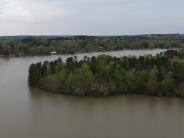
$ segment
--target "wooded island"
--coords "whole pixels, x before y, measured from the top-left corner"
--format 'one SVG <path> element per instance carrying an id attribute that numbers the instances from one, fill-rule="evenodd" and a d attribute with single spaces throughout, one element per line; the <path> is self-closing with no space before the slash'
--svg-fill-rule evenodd
<path id="1" fill-rule="evenodd" d="M 73 95 L 86 96 L 106 96 L 110 95 L 131 94 L 142 94 L 160 96 L 177 96 L 179 97 L 184 96 L 184 50 L 180 48 L 179 52 L 176 50 L 167 50 L 166 52 L 162 52 L 156 56 L 148 55 L 136 57 L 137 56 L 112 57 L 108 55 L 98 55 L 100 56 L 90 58 L 85 56 L 82 60 L 78 61 L 76 56 L 68 58 L 64 64 L 61 58 L 51 62 L 47 61 L 43 62 L 43 64 L 39 62 L 35 64 L 31 64 L 29 68 L 29 72 L 28 81 L 29 85 L 33 85 L 42 89 L 53 92 Z"/>

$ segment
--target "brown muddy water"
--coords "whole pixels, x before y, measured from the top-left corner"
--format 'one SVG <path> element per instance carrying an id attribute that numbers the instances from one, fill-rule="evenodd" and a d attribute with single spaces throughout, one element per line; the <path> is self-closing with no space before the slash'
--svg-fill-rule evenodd
<path id="1" fill-rule="evenodd" d="M 27 57 L 5 59 L 1 58 L 0 61 L 0 138 L 77 138 L 184 138 L 184 99 L 172 97 L 156 97 L 141 95 L 127 95 L 104 97 L 77 97 L 51 93 L 32 87 L 28 86 L 27 82 L 28 68 L 30 64 L 42 61 L 49 60 L 49 61 L 54 60 L 61 56 L 64 61 L 72 55 L 52 55 L 50 56 L 37 56 L 26 58 Z M 100 54 L 108 54 L 114 56 L 134 55 L 155 54 L 164 50 L 137 50 L 133 51 L 127 50 L 125 51 L 96 53 L 78 54 L 77 56 L 79 60 L 85 56 L 96 56 Z"/>

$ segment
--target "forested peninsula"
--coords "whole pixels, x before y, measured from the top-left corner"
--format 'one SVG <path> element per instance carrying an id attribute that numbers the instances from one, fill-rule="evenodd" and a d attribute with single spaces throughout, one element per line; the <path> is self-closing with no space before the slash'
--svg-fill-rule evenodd
<path id="1" fill-rule="evenodd" d="M 152 34 L 150 35 L 143 35 L 121 36 L 61 36 L 63 37 L 55 36 L 47 36 L 49 37 L 43 36 L 31 36 L 27 37 L 19 36 L 12 36 L 0 37 L 0 56 L 11 57 L 33 55 L 42 55 L 54 53 L 61 54 L 65 54 L 84 53 L 88 52 L 109 51 L 115 50 L 134 49 L 151 49 L 160 48 L 164 49 L 175 48 L 184 48 L 184 35 L 182 34 Z"/>
<path id="2" fill-rule="evenodd" d="M 47 61 L 43 62 L 43 64 L 39 62 L 35 64 L 31 64 L 29 68 L 28 84 L 52 92 L 72 95 L 85 96 L 98 96 L 96 97 L 113 95 L 132 94 L 142 94 L 160 96 L 171 96 L 184 97 L 184 49 L 179 49 L 179 51 L 171 49 L 160 53 L 155 56 L 150 55 L 138 56 L 140 57 L 132 56 L 114 57 L 107 55 L 98 55 L 100 56 L 90 58 L 85 56 L 82 60 L 78 61 L 76 56 L 67 58 L 66 62 L 63 62 L 61 58 L 51 62 Z"/>

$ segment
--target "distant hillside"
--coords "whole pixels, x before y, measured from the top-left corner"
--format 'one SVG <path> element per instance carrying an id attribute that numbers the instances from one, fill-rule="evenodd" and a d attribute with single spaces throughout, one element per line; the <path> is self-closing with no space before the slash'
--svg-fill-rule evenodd
<path id="1" fill-rule="evenodd" d="M 175 33 L 173 34 L 148 34 L 132 35 L 115 35 L 107 36 L 103 35 L 99 36 L 101 35 L 96 36 L 80 35 L 47 35 L 49 36 L 45 35 L 24 35 L 8 36 L 0 36 L 0 39 L 15 39 L 30 38 L 53 38 L 68 37 L 123 37 L 121 36 L 128 37 L 135 37 L 137 38 L 142 37 L 153 36 L 157 36 L 161 37 L 166 36 L 179 36 L 184 34 Z"/>

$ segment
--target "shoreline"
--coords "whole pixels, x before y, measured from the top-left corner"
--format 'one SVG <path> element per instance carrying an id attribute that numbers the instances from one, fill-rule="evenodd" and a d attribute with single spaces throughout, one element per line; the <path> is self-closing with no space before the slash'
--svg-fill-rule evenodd
<path id="1" fill-rule="evenodd" d="M 97 98 L 104 97 L 102 98 L 107 97 L 117 96 L 124 95 L 141 95 L 155 97 L 172 97 L 184 99 L 184 97 L 175 95 L 163 95 L 165 96 L 161 95 L 160 96 L 158 95 L 154 95 L 139 93 L 121 93 L 117 94 L 119 93 L 115 94 L 111 94 L 107 96 L 98 96 L 86 95 L 82 95 L 70 94 L 59 92 L 55 92 L 43 89 L 39 87 L 27 84 L 30 86 L 34 88 L 37 88 L 43 90 L 48 93 L 50 93 L 64 95 L 72 96 L 77 97 L 95 97 Z"/>
<path id="2" fill-rule="evenodd" d="M 79 54 L 92 53 L 96 53 L 103 52 L 101 53 L 106 52 L 114 52 L 112 51 L 116 52 L 120 51 L 133 50 L 163 50 L 160 48 L 156 48 L 154 49 L 122 49 L 124 50 L 120 49 L 118 50 L 114 50 L 100 51 L 86 52 L 82 53 L 84 52 L 77 52 L 73 54 L 65 53 L 67 54 L 58 53 L 60 54 L 55 53 L 57 54 L 42 54 L 28 55 L 21 55 L 17 56 L 14 54 L 10 54 L 10 56 L 8 57 L 0 57 L 0 60 L 2 58 L 3 59 L 12 58 L 27 57 L 39 56 L 43 56 L 58 55 L 74 55 Z M 177 49 L 177 50 L 180 48 L 169 48 L 172 49 Z M 166 48 L 165 50 L 167 50 Z"/>

